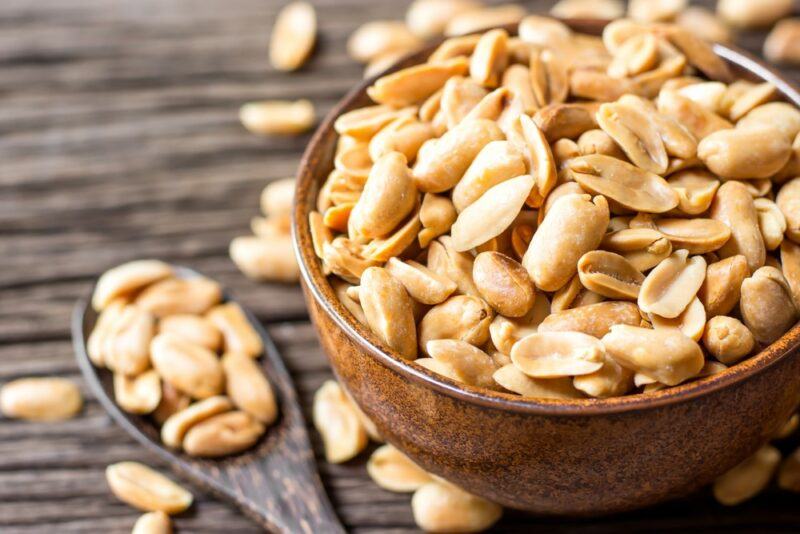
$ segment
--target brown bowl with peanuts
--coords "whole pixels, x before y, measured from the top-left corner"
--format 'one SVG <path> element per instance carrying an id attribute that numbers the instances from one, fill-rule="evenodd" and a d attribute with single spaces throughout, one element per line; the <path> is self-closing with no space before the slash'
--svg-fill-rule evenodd
<path id="1" fill-rule="evenodd" d="M 692 492 L 753 455 L 797 411 L 800 389 L 798 305 L 800 294 L 800 94 L 777 73 L 737 48 L 709 44 L 679 27 L 631 22 L 560 21 L 532 15 L 517 25 L 448 39 L 409 57 L 351 91 L 323 122 L 306 151 L 299 173 L 294 212 L 294 236 L 308 308 L 335 373 L 384 438 L 429 471 L 499 504 L 540 514 L 597 515 L 633 509 Z M 717 498 L 733 501 L 718 478 Z"/>

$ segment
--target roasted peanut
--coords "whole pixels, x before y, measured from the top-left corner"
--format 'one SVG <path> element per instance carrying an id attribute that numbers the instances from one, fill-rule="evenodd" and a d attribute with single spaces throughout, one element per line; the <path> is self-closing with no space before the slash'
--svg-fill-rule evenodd
<path id="1" fill-rule="evenodd" d="M 550 14 L 556 17 L 563 18 L 595 18 L 611 20 L 623 17 L 625 10 L 621 1 L 617 0 L 601 0 L 597 1 L 587 0 L 560 0 L 550 9 Z"/>
<path id="2" fill-rule="evenodd" d="M 316 39 L 316 14 L 312 5 L 305 2 L 293 2 L 283 7 L 276 17 L 270 40 L 270 62 L 277 70 L 290 71 L 298 69 L 303 65 L 314 47 Z"/>
<path id="3" fill-rule="evenodd" d="M 790 241 L 785 240 L 781 245 L 781 263 L 783 274 L 791 290 L 795 304 L 800 311 L 800 246 Z"/>
<path id="4" fill-rule="evenodd" d="M 720 185 L 719 181 L 709 172 L 697 169 L 689 169 L 672 174 L 667 180 L 669 184 L 678 194 L 679 201 L 678 210 L 687 215 L 698 215 L 708 210 Z"/>
<path id="5" fill-rule="evenodd" d="M 241 352 L 253 357 L 258 357 L 263 351 L 263 343 L 260 337 L 239 305 L 231 302 L 215 306 L 205 315 L 217 328 L 223 334 L 224 350 L 229 351 Z"/>
<path id="6" fill-rule="evenodd" d="M 458 211 L 462 211 L 479 198 L 490 188 L 512 178 L 526 174 L 526 167 L 522 152 L 511 143 L 507 141 L 492 141 L 482 148 L 453 189 L 452 197 L 454 205 Z"/>
<path id="7" fill-rule="evenodd" d="M 248 277 L 257 280 L 273 280 L 287 282 L 296 282 L 299 278 L 299 269 L 294 254 L 290 235 L 275 235 L 270 237 L 250 236 L 243 236 L 235 238 L 231 242 L 229 251 L 231 258 L 240 270 Z"/>
<path id="8" fill-rule="evenodd" d="M 256 362 L 248 355 L 235 352 L 227 352 L 221 359 L 222 367 L 225 373 L 226 384 L 225 389 L 230 398 L 237 407 L 251 415 L 264 424 L 268 425 L 275 421 L 277 414 L 277 407 L 274 394 L 269 382 Z"/>
<path id="9" fill-rule="evenodd" d="M 22 378 L 5 383 L 0 389 L 0 411 L 5 417 L 45 422 L 67 420 L 75 416 L 82 409 L 83 401 L 80 391 L 74 383 L 64 378 L 49 377 L 39 378 Z"/>
<path id="10" fill-rule="evenodd" d="M 223 371 L 217 356 L 206 348 L 191 343 L 171 333 L 163 333 L 156 336 L 151 343 L 150 352 L 153 365 L 163 379 L 169 382 L 177 389 L 197 399 L 207 398 L 223 392 L 224 382 Z"/>
<path id="11" fill-rule="evenodd" d="M 729 239 L 717 253 L 724 258 L 740 254 L 745 256 L 751 273 L 764 265 L 766 250 L 759 227 L 758 218 L 753 199 L 743 184 L 735 181 L 730 181 L 723 184 L 719 189 L 713 202 L 709 213 L 710 217 L 723 223 L 731 229 L 731 235 Z"/>
<path id="12" fill-rule="evenodd" d="M 642 284 L 638 299 L 639 307 L 645 312 L 655 314 L 668 319 L 674 318 L 681 314 L 697 293 L 705 277 L 706 267 L 706 261 L 700 256 L 688 257 L 688 253 L 685 249 L 676 251 L 668 258 L 664 260 L 649 273 Z"/>
<path id="13" fill-rule="evenodd" d="M 405 358 L 413 360 L 416 356 L 416 330 L 411 299 L 402 284 L 385 269 L 376 267 L 371 267 L 365 271 L 361 278 L 360 302 L 370 326 L 386 345 L 397 351 Z"/>
<path id="14" fill-rule="evenodd" d="M 157 282 L 143 290 L 137 297 L 135 301 L 136 306 L 149 312 L 156 317 L 178 314 L 202 314 L 222 299 L 222 292 L 218 283 L 203 277 L 197 277 L 188 279 L 172 278 Z"/>
<path id="15" fill-rule="evenodd" d="M 800 35 L 800 22 L 797 18 L 781 20 L 777 23 L 765 40 L 763 49 L 764 55 L 769 61 L 776 63 L 796 64 L 800 63 L 800 45 L 798 45 L 798 35 Z"/>
<path id="16" fill-rule="evenodd" d="M 781 454 L 776 448 L 770 445 L 764 445 L 751 456 L 715 480 L 713 487 L 713 493 L 718 502 L 728 506 L 732 506 L 748 500 L 762 491 L 768 484 L 776 470 L 781 459 Z"/>
<path id="17" fill-rule="evenodd" d="M 442 34 L 449 21 L 459 15 L 480 8 L 481 3 L 471 0 L 415 0 L 409 7 L 406 13 L 406 23 L 409 29 L 416 35 L 422 38 L 429 38 Z"/>
<path id="18" fill-rule="evenodd" d="M 603 249 L 615 252 L 623 257 L 639 272 L 644 272 L 655 266 L 672 253 L 672 246 L 669 240 L 658 231 L 650 228 L 624 228 L 606 234 L 600 244 Z"/>
<path id="19" fill-rule="evenodd" d="M 785 333 L 797 321 L 797 310 L 792 297 L 791 289 L 780 271 L 774 267 L 766 266 L 755 271 L 751 277 L 744 280 L 741 287 L 740 310 L 745 324 L 750 329 L 757 341 L 766 344 L 772 343 Z"/>
<path id="20" fill-rule="evenodd" d="M 351 34 L 347 42 L 347 52 L 354 60 L 362 62 L 368 62 L 383 54 L 398 51 L 407 52 L 421 45 L 421 40 L 411 32 L 404 23 L 397 21 L 372 21 L 361 26 Z"/>
<path id="21" fill-rule="evenodd" d="M 191 456 L 211 458 L 215 458 L 238 453 L 251 447 L 256 443 L 265 430 L 264 425 L 248 413 L 241 411 L 229 411 L 208 418 L 191 427 L 186 434 L 182 444 L 185 452 Z"/>
<path id="22" fill-rule="evenodd" d="M 202 346 L 214 352 L 218 351 L 222 344 L 222 334 L 207 318 L 189 314 L 177 314 L 164 317 L 158 323 L 158 333 L 169 332 L 183 338 L 194 344 Z"/>
<path id="23" fill-rule="evenodd" d="M 581 257 L 577 266 L 581 284 L 588 289 L 608 298 L 636 300 L 642 283 L 645 279 L 644 275 L 622 256 L 611 252 L 597 250 L 588 252 Z"/>
<path id="24" fill-rule="evenodd" d="M 193 426 L 215 415 L 230 411 L 234 408 L 227 396 L 214 396 L 194 403 L 172 414 L 165 420 L 161 430 L 161 441 L 169 447 L 180 449 L 186 434 Z"/>
<path id="25" fill-rule="evenodd" d="M 114 390 L 114 397 L 118 405 L 128 413 L 141 414 L 147 414 L 153 412 L 160 403 L 162 390 L 160 377 L 155 370 L 150 370 L 134 377 L 129 377 L 119 373 L 115 373 L 113 382 Z"/>
<path id="26" fill-rule="evenodd" d="M 650 314 L 650 320 L 654 328 L 670 328 L 677 329 L 686 336 L 694 340 L 699 342 L 703 334 L 707 317 L 705 309 L 701 301 L 696 296 L 684 310 L 681 314 L 674 318 L 670 319 L 664 318 L 654 314 Z"/>
<path id="27" fill-rule="evenodd" d="M 624 325 L 614 325 L 601 340 L 608 354 L 621 365 L 635 372 L 640 373 L 667 385 L 676 385 L 697 375 L 704 365 L 704 357 L 699 345 L 676 329 L 650 329 Z"/>
<path id="28" fill-rule="evenodd" d="M 371 455 L 366 466 L 368 474 L 376 484 L 386 490 L 403 493 L 415 491 L 427 483 L 433 480 L 431 476 L 418 466 L 403 453 L 390 444 L 386 444 L 375 450 Z"/>
<path id="29" fill-rule="evenodd" d="M 131 534 L 173 534 L 172 526 L 168 515 L 160 511 L 149 512 L 139 517 L 133 527 Z"/>
<path id="30" fill-rule="evenodd" d="M 724 22 L 715 17 L 713 13 L 705 8 L 700 6 L 690 6 L 679 13 L 675 20 L 676 24 L 702 38 L 708 41 L 724 43 L 732 42 L 732 35 L 730 30 Z"/>
<path id="31" fill-rule="evenodd" d="M 310 101 L 304 99 L 295 101 L 262 101 L 245 103 L 239 110 L 239 119 L 246 129 L 252 133 L 259 135 L 296 135 L 304 133 L 312 127 L 316 119 L 313 105 Z"/>
<path id="32" fill-rule="evenodd" d="M 710 318 L 703 335 L 703 343 L 709 353 L 723 363 L 729 365 L 737 362 L 749 354 L 755 346 L 755 339 L 749 329 L 735 318 L 722 315 Z"/>
<path id="33" fill-rule="evenodd" d="M 412 510 L 415 521 L 420 528 L 429 532 L 479 532 L 487 529 L 497 522 L 502 515 L 502 508 L 498 505 L 471 494 L 441 479 L 437 479 L 423 485 L 415 492 L 411 502 Z"/>
<path id="34" fill-rule="evenodd" d="M 99 278 L 94 290 L 92 298 L 92 304 L 95 310 L 102 310 L 118 297 L 129 297 L 141 289 L 173 274 L 172 268 L 166 263 L 156 260 L 138 260 L 123 264 L 108 270 Z"/>
<path id="35" fill-rule="evenodd" d="M 423 228 L 418 235 L 418 239 L 421 247 L 425 248 L 430 244 L 432 240 L 448 231 L 457 218 L 457 212 L 452 202 L 446 197 L 434 195 L 430 193 L 426 193 L 423 198 L 419 214 L 419 218 Z"/>
<path id="36" fill-rule="evenodd" d="M 494 389 L 494 381 L 492 376 L 496 369 L 494 362 L 486 353 L 467 342 L 453 339 L 435 339 L 427 342 L 425 348 L 427 353 L 435 360 L 447 366 L 450 370 L 450 376 L 456 380 L 472 386 Z"/>
<path id="37" fill-rule="evenodd" d="M 669 239 L 674 249 L 686 249 L 691 254 L 703 254 L 718 250 L 727 242 L 731 235 L 731 229 L 724 223 L 713 219 L 697 218 L 693 219 L 673 218 L 658 219 L 655 224 L 658 231 Z"/>
<path id="38" fill-rule="evenodd" d="M 717 4 L 717 14 L 727 22 L 733 26 L 745 28 L 752 28 L 768 26 L 790 14 L 793 8 L 793 0 L 763 0 L 757 3 L 753 3 L 746 0 L 720 0 Z"/>
<path id="39" fill-rule="evenodd" d="M 485 301 L 478 297 L 467 295 L 457 295 L 430 309 L 423 317 L 419 324 L 419 345 L 424 351 L 429 341 L 439 339 L 450 339 L 463 341 L 481 347 L 489 338 L 489 327 L 493 317 L 493 311 Z"/>
<path id="40" fill-rule="evenodd" d="M 776 203 L 785 217 L 786 223 L 786 236 L 796 243 L 800 243 L 800 176 L 788 182 L 782 186 L 776 197 Z"/>
<path id="41" fill-rule="evenodd" d="M 108 466 L 105 472 L 106 480 L 113 494 L 122 501 L 140 510 L 153 512 L 160 511 L 169 514 L 176 514 L 182 512 L 191 506 L 193 499 L 192 493 L 160 473 L 143 464 L 137 462 L 127 461 L 113 464 Z"/>
<path id="42" fill-rule="evenodd" d="M 592 397 L 599 398 L 605 398 L 623 395 L 635 387 L 633 379 L 634 373 L 622 366 L 609 356 L 605 355 L 603 362 L 603 366 L 595 372 L 580 376 L 574 377 L 573 384 L 576 389 Z"/>
<path id="43" fill-rule="evenodd" d="M 547 332 L 532 334 L 515 343 L 511 352 L 511 358 L 514 365 L 526 375 L 536 378 L 554 378 L 585 375 L 597 371 L 603 366 L 605 351 L 602 344 L 597 338 L 578 332 Z"/>
<path id="44" fill-rule="evenodd" d="M 712 172 L 724 178 L 741 179 L 766 178 L 778 172 L 787 162 L 791 154 L 791 143 L 776 127 L 765 126 L 761 128 L 731 129 L 717 131 L 704 138 L 698 145 L 698 156 Z"/>
<path id="45" fill-rule="evenodd" d="M 518 23 L 526 14 L 525 9 L 520 6 L 513 4 L 501 4 L 494 6 L 468 10 L 456 15 L 448 22 L 444 32 L 446 36 L 462 35 L 486 28 Z"/>
<path id="46" fill-rule="evenodd" d="M 741 255 L 735 255 L 707 265 L 705 278 L 698 292 L 698 296 L 703 304 L 709 317 L 728 314 L 739 301 L 741 284 L 750 274 L 746 258 Z"/>
<path id="47" fill-rule="evenodd" d="M 430 243 L 428 254 L 428 268 L 456 282 L 458 293 L 477 296 L 479 294 L 472 277 L 474 257 L 468 253 L 455 251 L 450 236 L 443 236 L 438 241 Z"/>
<path id="48" fill-rule="evenodd" d="M 360 421 L 359 416 L 341 386 L 334 381 L 328 379 L 317 391 L 314 396 L 313 411 L 313 422 L 322 437 L 325 449 L 326 460 L 331 463 L 339 463 L 347 461 L 361 452 L 366 446 L 368 442 L 368 436 Z"/>
<path id="49" fill-rule="evenodd" d="M 428 63 L 406 68 L 384 76 L 375 81 L 373 85 L 367 89 L 367 93 L 376 103 L 389 105 L 396 108 L 420 103 L 440 89 L 450 77 L 467 74 L 469 62 L 464 57 L 457 57 L 452 59 L 434 63 Z"/>
<path id="50" fill-rule="evenodd" d="M 536 295 L 535 290 L 526 270 L 517 262 L 505 255 L 497 252 L 483 252 L 476 257 L 473 266 L 473 279 L 482 297 L 500 314 L 510 317 L 522 317 L 533 307 Z"/>
<path id="51" fill-rule="evenodd" d="M 112 371 L 128 375 L 136 375 L 146 370 L 150 364 L 149 357 L 150 345 L 155 329 L 155 318 L 148 312 L 134 305 L 127 305 L 120 311 L 119 315 L 110 326 L 104 341 L 102 351 L 104 364 Z"/>

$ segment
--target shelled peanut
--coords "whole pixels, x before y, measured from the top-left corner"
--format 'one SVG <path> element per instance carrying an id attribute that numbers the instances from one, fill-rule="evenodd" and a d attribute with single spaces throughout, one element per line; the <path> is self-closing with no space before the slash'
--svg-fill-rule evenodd
<path id="1" fill-rule="evenodd" d="M 161 438 L 165 444 L 193 456 L 218 457 L 241 452 L 253 446 L 277 417 L 277 407 L 272 387 L 256 361 L 264 351 L 261 339 L 238 304 L 224 301 L 220 285 L 205 277 L 182 277 L 168 264 L 155 260 L 139 260 L 115 267 L 100 276 L 91 302 L 99 317 L 87 343 L 87 352 L 93 363 L 112 372 L 116 403 L 126 412 L 139 415 L 150 415 L 155 423 L 161 426 Z"/>
<path id="2" fill-rule="evenodd" d="M 378 78 L 367 91 L 375 104 L 343 114 L 334 125 L 340 137 L 332 171 L 320 190 L 310 224 L 314 249 L 345 307 L 375 332 L 377 342 L 408 360 L 465 385 L 536 397 L 566 398 L 607 397 L 661 389 L 717 373 L 764 348 L 785 333 L 798 319 L 800 216 L 800 110 L 780 100 L 775 86 L 737 79 L 706 42 L 679 26 L 622 19 L 608 25 L 601 38 L 574 33 L 558 21 L 532 15 L 520 22 L 519 38 L 500 30 L 446 40 L 424 63 Z M 665 1 L 663 18 L 676 18 L 677 10 Z"/>

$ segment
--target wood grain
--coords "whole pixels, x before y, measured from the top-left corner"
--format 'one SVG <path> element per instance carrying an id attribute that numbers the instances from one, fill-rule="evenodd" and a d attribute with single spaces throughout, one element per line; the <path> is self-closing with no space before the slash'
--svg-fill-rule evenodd
<path id="1" fill-rule="evenodd" d="M 271 284 L 257 285 L 245 280 L 226 257 L 230 238 L 248 231 L 248 220 L 258 210 L 258 195 L 264 183 L 293 173 L 307 137 L 256 139 L 241 128 L 235 115 L 242 101 L 264 98 L 309 97 L 323 114 L 361 76 L 361 68 L 345 57 L 345 37 L 359 24 L 372 19 L 401 17 L 406 4 L 387 0 L 316 0 L 321 30 L 320 47 L 307 68 L 288 76 L 268 68 L 266 49 L 271 21 L 283 0 L 139 0 L 133 3 L 104 0 L 5 0 L 0 3 L 0 318 L 0 383 L 20 376 L 54 374 L 81 382 L 69 340 L 69 317 L 74 301 L 88 290 L 93 279 L 107 267 L 134 258 L 151 256 L 194 267 L 220 280 L 268 326 L 297 385 L 307 420 L 313 392 L 330 374 L 307 317 L 298 287 Z M 139 460 L 163 468 L 163 463 L 126 437 L 85 390 L 88 405 L 79 419 L 46 426 L 0 419 L 0 529 L 3 533 L 60 532 L 128 532 L 139 513 L 112 498 L 106 487 L 102 469 L 114 461 Z M 649 510 L 598 520 L 532 518 L 509 512 L 495 530 L 506 532 L 540 532 L 699 531 L 791 532 L 800 524 L 797 496 L 773 490 L 735 510 L 720 507 L 705 493 Z M 322 462 L 319 437 L 311 431 L 322 479 L 341 518 L 351 532 L 415 532 L 407 496 L 387 493 L 370 482 L 364 470 L 365 455 L 345 465 L 335 466 Z M 175 520 L 180 532 L 258 532 L 258 527 L 233 508 L 199 492 L 196 506 Z M 763 34 L 749 31 L 738 42 L 757 53 Z M 526 2 L 531 10 L 547 8 L 552 1 Z"/>

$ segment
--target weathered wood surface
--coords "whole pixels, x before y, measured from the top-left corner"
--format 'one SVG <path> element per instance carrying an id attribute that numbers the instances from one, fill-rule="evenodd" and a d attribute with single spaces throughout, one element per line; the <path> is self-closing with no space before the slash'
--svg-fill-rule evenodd
<path id="1" fill-rule="evenodd" d="M 330 375 L 308 320 L 297 287 L 246 282 L 226 257 L 230 238 L 247 230 L 249 218 L 257 212 L 259 191 L 267 181 L 292 174 L 307 138 L 258 139 L 245 133 L 235 118 L 240 103 L 259 98 L 311 98 L 323 114 L 362 73 L 344 54 L 345 37 L 362 21 L 401 16 L 406 3 L 387 0 L 316 0 L 322 33 L 319 50 L 307 68 L 290 76 L 269 71 L 266 58 L 267 31 L 282 0 L 139 0 L 131 3 L 106 0 L 2 0 L 0 8 L 0 382 L 26 375 L 56 374 L 81 382 L 69 341 L 69 316 L 74 302 L 106 267 L 134 258 L 151 256 L 192 266 L 219 279 L 258 314 L 276 340 L 296 382 L 307 414 L 314 389 Z M 80 419 L 47 425 L 0 420 L 0 530 L 4 532 L 128 532 L 138 513 L 110 497 L 102 472 L 110 462 L 133 459 L 160 466 L 159 462 L 120 431 L 87 392 L 87 406 Z M 800 521 L 797 497 L 772 490 L 744 506 L 725 510 L 704 494 L 637 513 L 597 520 L 531 518 L 509 512 L 497 531 L 580 531 L 584 532 L 716 530 L 796 532 Z M 379 490 L 366 476 L 363 457 L 340 467 L 317 462 L 325 484 L 343 521 L 352 532 L 413 532 L 408 497 Z M 231 507 L 199 493 L 196 507 L 176 520 L 181 532 L 257 532 L 257 527 Z M 742 36 L 746 47 L 757 50 L 762 35 L 752 33 Z M 549 6 L 546 2 L 527 2 L 531 9 Z M 312 433 L 319 460 L 319 437 Z"/>

